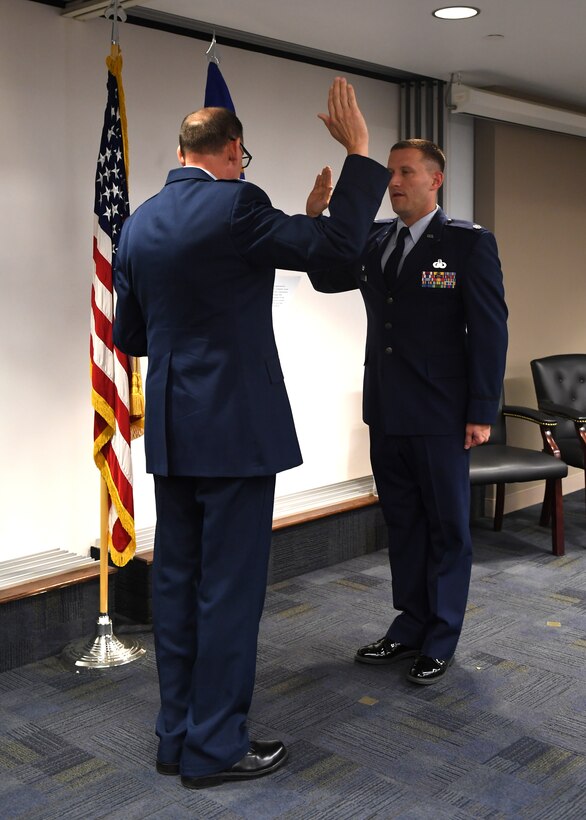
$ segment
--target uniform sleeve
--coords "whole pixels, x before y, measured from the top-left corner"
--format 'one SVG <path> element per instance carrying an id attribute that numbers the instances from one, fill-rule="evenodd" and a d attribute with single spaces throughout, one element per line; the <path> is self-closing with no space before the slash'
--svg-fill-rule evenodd
<path id="1" fill-rule="evenodd" d="M 463 289 L 467 330 L 467 348 L 469 392 L 467 418 L 468 423 L 493 424 L 497 414 L 504 377 L 508 339 L 507 322 L 508 312 L 505 301 L 502 272 L 495 238 L 490 232 L 484 231 L 473 244 L 468 258 L 465 262 L 466 272 Z"/>
<path id="2" fill-rule="evenodd" d="M 308 275 L 312 285 L 315 290 L 323 293 L 338 293 L 358 289 L 359 285 L 356 273 L 356 264 L 354 264 L 325 270 L 315 271 L 308 271 Z"/>
<path id="3" fill-rule="evenodd" d="M 370 228 L 366 248 L 363 252 L 360 259 L 354 263 L 334 266 L 324 270 L 309 270 L 308 275 L 314 289 L 324 293 L 334 293 L 345 292 L 360 288 L 360 277 L 364 274 L 365 268 L 364 260 L 369 248 L 372 249 L 374 242 L 381 229 L 381 222 L 374 222 Z"/>
<path id="4" fill-rule="evenodd" d="M 116 293 L 116 304 L 113 331 L 113 342 L 124 353 L 137 357 L 147 356 L 147 346 L 146 325 L 141 308 L 132 287 L 132 279 L 126 253 L 128 233 L 131 227 L 131 220 L 127 219 L 123 227 L 117 252 L 113 274 L 113 280 Z"/>
<path id="5" fill-rule="evenodd" d="M 252 264 L 275 267 L 287 270 L 315 270 L 349 262 L 358 258 L 362 250 L 388 184 L 388 171 L 380 164 L 366 157 L 352 155 L 347 158 L 330 203 L 330 217 L 313 218 L 303 215 L 289 216 L 273 207 L 265 193 L 254 185 L 244 183 L 235 200 L 231 223 L 231 236 L 237 250 Z"/>

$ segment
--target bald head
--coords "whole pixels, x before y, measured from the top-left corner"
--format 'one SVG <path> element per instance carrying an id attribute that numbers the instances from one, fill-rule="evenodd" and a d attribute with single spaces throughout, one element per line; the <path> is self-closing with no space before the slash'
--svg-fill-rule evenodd
<path id="1" fill-rule="evenodd" d="M 241 122 L 231 110 L 218 107 L 207 107 L 191 113 L 186 116 L 181 124 L 179 136 L 179 147 L 183 156 L 194 155 L 210 155 L 219 154 L 230 140 L 241 138 L 243 131 Z"/>

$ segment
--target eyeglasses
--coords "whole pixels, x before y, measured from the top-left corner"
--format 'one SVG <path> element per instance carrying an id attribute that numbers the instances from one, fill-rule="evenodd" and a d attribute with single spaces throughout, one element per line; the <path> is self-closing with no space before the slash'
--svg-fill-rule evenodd
<path id="1" fill-rule="evenodd" d="M 252 159 L 252 155 L 249 153 L 241 142 L 240 145 L 242 152 L 242 168 L 244 169 L 248 167 Z"/>
<path id="2" fill-rule="evenodd" d="M 241 140 L 240 146 L 242 153 L 242 170 L 248 167 L 252 159 L 252 155 L 248 152 Z M 239 139 L 239 137 L 231 137 L 230 140 L 235 140 Z"/>

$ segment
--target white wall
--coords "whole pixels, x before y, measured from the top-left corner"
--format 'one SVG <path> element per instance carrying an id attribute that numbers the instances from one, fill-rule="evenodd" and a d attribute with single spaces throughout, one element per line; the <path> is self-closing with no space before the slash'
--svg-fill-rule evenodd
<path id="1" fill-rule="evenodd" d="M 2 104 L 0 218 L 3 233 L 0 248 L 1 299 L 0 304 L 0 369 L 3 385 L 0 420 L 3 437 L 3 466 L 0 489 L 0 560 L 57 546 L 85 554 L 99 532 L 99 481 L 92 457 L 92 416 L 89 380 L 89 308 L 91 277 L 93 182 L 106 96 L 106 57 L 109 51 L 110 24 L 102 18 L 81 23 L 61 18 L 57 8 L 14 0 L 0 0 L 0 88 Z M 279 477 L 279 495 L 369 474 L 367 431 L 359 418 L 364 340 L 364 310 L 358 293 L 327 297 L 316 294 L 303 279 L 292 301 L 276 318 L 276 332 L 306 464 Z M 317 171 L 327 162 L 338 172 L 343 161 L 344 150 L 332 141 L 316 114 L 325 109 L 326 93 L 335 72 L 237 49 L 221 48 L 222 70 L 245 128 L 245 143 L 255 157 L 247 177 L 267 189 L 275 205 L 289 212 L 301 212 Z M 144 28 L 120 25 L 130 144 L 130 191 L 132 208 L 161 188 L 169 168 L 174 167 L 178 126 L 184 114 L 202 105 L 207 67 L 204 42 Z M 353 76 L 359 99 L 371 127 L 371 154 L 385 163 L 390 143 L 396 140 L 397 87 L 386 83 Z M 137 528 L 154 524 L 151 478 L 145 475 L 141 440 L 133 444 Z M 391 215 L 390 205 L 385 204 L 380 215 Z"/>

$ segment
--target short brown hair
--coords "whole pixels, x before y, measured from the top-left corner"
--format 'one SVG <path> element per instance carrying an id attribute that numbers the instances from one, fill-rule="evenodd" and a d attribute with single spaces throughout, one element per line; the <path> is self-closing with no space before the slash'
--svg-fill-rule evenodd
<path id="1" fill-rule="evenodd" d="M 413 148 L 421 152 L 427 158 L 431 160 L 437 165 L 443 174 L 446 163 L 446 159 L 445 155 L 439 146 L 429 140 L 417 138 L 412 138 L 399 141 L 391 147 L 391 151 Z"/>
<path id="2" fill-rule="evenodd" d="M 205 154 L 218 154 L 231 139 L 242 138 L 243 130 L 241 122 L 231 110 L 219 107 L 207 107 L 188 114 L 182 121 L 179 134 L 179 144 L 181 152 L 185 157 L 186 153 Z"/>

